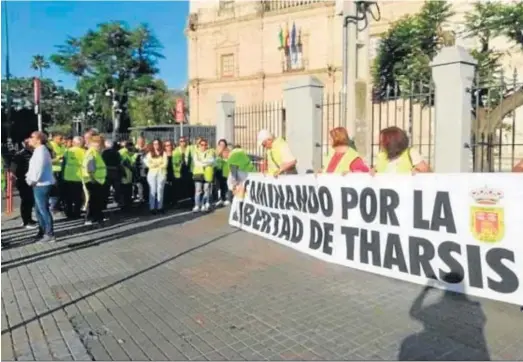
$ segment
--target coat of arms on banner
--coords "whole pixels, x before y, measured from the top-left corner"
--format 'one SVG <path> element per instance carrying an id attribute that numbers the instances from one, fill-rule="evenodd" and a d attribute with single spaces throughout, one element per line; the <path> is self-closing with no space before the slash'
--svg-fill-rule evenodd
<path id="1" fill-rule="evenodd" d="M 501 241 L 504 237 L 505 230 L 504 223 L 504 208 L 499 204 L 504 195 L 502 191 L 493 189 L 486 187 L 471 190 L 470 196 L 474 199 L 475 204 L 470 207 L 470 230 L 475 239 L 484 242 L 494 243 Z"/>

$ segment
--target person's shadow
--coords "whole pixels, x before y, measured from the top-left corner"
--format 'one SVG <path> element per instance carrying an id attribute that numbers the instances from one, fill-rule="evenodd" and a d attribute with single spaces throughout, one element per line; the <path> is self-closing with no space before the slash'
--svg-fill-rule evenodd
<path id="1" fill-rule="evenodd" d="M 410 316 L 423 324 L 423 331 L 411 335 L 405 338 L 401 344 L 397 360 L 464 360 L 487 361 L 490 357 L 484 334 L 484 327 L 486 323 L 486 317 L 480 303 L 470 300 L 467 295 L 446 290 L 439 290 L 426 285 L 413 303 L 410 310 Z M 442 293 L 442 295 L 436 302 L 424 306 L 424 301 L 429 293 Z M 457 277 L 451 273 L 443 279 L 452 283 Z"/>

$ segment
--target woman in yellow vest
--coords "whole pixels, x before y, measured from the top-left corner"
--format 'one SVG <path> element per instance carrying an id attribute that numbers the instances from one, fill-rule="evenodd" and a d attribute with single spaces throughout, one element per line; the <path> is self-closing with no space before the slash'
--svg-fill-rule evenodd
<path id="1" fill-rule="evenodd" d="M 147 180 L 149 187 L 149 208 L 151 213 L 155 214 L 158 212 L 163 212 L 164 190 L 166 181 L 168 160 L 163 148 L 163 144 L 159 139 L 155 139 L 150 146 L 144 161 L 145 165 L 148 169 L 147 176 Z"/>
<path id="2" fill-rule="evenodd" d="M 268 174 L 276 177 L 281 174 L 297 174 L 297 168 L 296 170 L 297 161 L 292 152 L 287 142 L 282 138 L 276 138 L 267 130 L 261 130 L 258 134 L 257 139 L 259 147 L 263 147 L 266 151 L 267 171 Z"/>
<path id="3" fill-rule="evenodd" d="M 101 155 L 101 151 L 105 142 L 102 137 L 98 135 L 94 135 L 90 138 L 88 148 L 84 156 L 82 172 L 84 184 L 88 193 L 88 200 L 86 214 L 86 225 L 91 225 L 94 223 L 102 223 L 104 219 L 103 210 L 105 202 L 105 191 L 104 186 L 107 174 L 107 169 L 104 161 Z"/>
<path id="4" fill-rule="evenodd" d="M 195 205 L 193 210 L 194 212 L 210 210 L 212 199 L 212 187 L 214 180 L 215 151 L 208 149 L 208 142 L 204 139 L 200 140 L 199 148 L 194 151 L 193 158 L 193 178 L 195 186 Z"/>
<path id="5" fill-rule="evenodd" d="M 193 198 L 195 193 L 194 190 L 194 182 L 192 176 L 192 154 L 191 147 L 188 143 L 187 138 L 183 137 L 179 138 L 178 144 L 173 153 L 173 166 L 174 180 L 175 200 L 179 200 L 187 198 Z"/>
<path id="6" fill-rule="evenodd" d="M 344 175 L 353 172 L 369 172 L 369 168 L 365 163 L 356 150 L 350 146 L 350 139 L 347 130 L 341 126 L 330 130 L 331 144 L 331 149 L 324 163 L 323 173 L 332 173 Z"/>
<path id="7" fill-rule="evenodd" d="M 380 133 L 380 152 L 377 156 L 376 164 L 371 174 L 378 173 L 385 173 L 408 174 L 431 172 L 429 165 L 418 151 L 409 146 L 409 140 L 405 131 L 400 128 L 394 126 L 383 129 Z"/>
<path id="8" fill-rule="evenodd" d="M 83 138 L 78 136 L 73 138 L 71 147 L 64 152 L 63 171 L 63 181 L 65 209 L 65 215 L 69 218 L 79 218 L 81 215 L 81 211 L 83 203 L 82 166 L 86 150 L 83 147 Z"/>

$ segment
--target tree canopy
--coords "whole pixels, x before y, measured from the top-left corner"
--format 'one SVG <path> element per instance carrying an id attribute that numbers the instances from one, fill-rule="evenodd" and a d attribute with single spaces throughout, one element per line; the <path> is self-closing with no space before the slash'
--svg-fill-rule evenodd
<path id="1" fill-rule="evenodd" d="M 477 47 L 471 50 L 471 55 L 478 61 L 474 100 L 480 106 L 476 111 L 476 120 L 483 131 L 492 132 L 499 127 L 506 114 L 516 107 L 523 105 L 523 91 L 521 87 L 514 89 L 502 79 L 500 60 L 503 54 L 493 47 L 493 39 L 503 36 L 511 42 L 516 51 L 523 51 L 523 3 L 510 3 L 485 1 L 474 2 L 472 10 L 465 15 L 464 30 L 457 34 L 443 30 L 453 14 L 451 3 L 443 1 L 426 1 L 419 13 L 405 16 L 393 24 L 383 37 L 373 64 L 372 73 L 376 99 L 381 100 L 391 96 L 412 95 L 423 93 L 423 89 L 431 80 L 430 62 L 441 47 L 454 44 L 456 36 L 475 39 L 478 43 Z"/>
<path id="2" fill-rule="evenodd" d="M 30 68 L 39 72 L 40 78 L 43 78 L 43 71 L 44 69 L 48 69 L 50 66 L 49 62 L 46 59 L 43 55 L 38 54 L 33 56 L 30 67 L 32 67 Z"/>
<path id="3" fill-rule="evenodd" d="M 149 27 L 145 23 L 133 29 L 121 22 L 111 22 L 98 25 L 96 29 L 87 31 L 82 37 L 75 38 L 69 37 L 63 45 L 58 47 L 58 52 L 50 57 L 51 61 L 63 71 L 73 75 L 78 78 L 77 87 L 80 98 L 87 111 L 87 121 L 102 126 L 101 128 L 108 131 L 113 129 L 110 122 L 113 104 L 111 97 L 104 96 L 108 89 L 115 89 L 115 99 L 121 112 L 121 130 L 127 129 L 130 124 L 129 105 L 131 97 L 140 97 L 151 92 L 155 92 L 158 85 L 154 77 L 158 71 L 156 67 L 158 59 L 163 57 L 161 53 L 162 46 Z"/>
<path id="4" fill-rule="evenodd" d="M 79 108 L 79 96 L 77 92 L 65 88 L 46 78 L 40 80 L 42 93 L 46 95 L 41 98 L 41 107 L 44 126 L 54 125 L 59 127 L 63 130 L 70 129 L 73 117 L 81 112 Z M 35 130 L 37 125 L 37 117 L 34 112 L 33 78 L 11 78 L 10 82 L 11 98 L 11 119 L 14 131 L 13 136 L 17 141 L 26 136 L 28 132 Z M 2 89 L 2 111 L 7 113 L 7 82 L 3 81 L 1 85 Z M 7 123 L 2 121 L 2 127 L 6 127 Z"/>

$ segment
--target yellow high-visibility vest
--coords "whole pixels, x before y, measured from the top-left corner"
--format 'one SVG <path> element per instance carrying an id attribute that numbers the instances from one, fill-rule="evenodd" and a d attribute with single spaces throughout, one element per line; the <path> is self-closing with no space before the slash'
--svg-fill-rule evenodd
<path id="1" fill-rule="evenodd" d="M 203 175 L 205 182 L 212 182 L 214 179 L 214 165 L 203 167 L 195 165 L 193 168 L 193 175 Z M 214 151 L 210 149 L 204 152 L 197 150 L 195 151 L 194 156 L 196 160 L 200 160 L 202 161 L 209 157 L 209 155 L 214 153 Z"/>
<path id="2" fill-rule="evenodd" d="M 65 162 L 64 175 L 64 180 L 71 182 L 82 182 L 82 172 L 83 162 L 85 155 L 86 151 L 82 148 L 74 146 L 67 150 L 64 155 Z"/>
<path id="3" fill-rule="evenodd" d="M 404 174 L 411 173 L 414 167 L 410 155 L 410 148 L 407 148 L 399 157 L 398 161 L 396 166 L 395 173 Z M 377 159 L 375 168 L 377 173 L 388 173 L 388 167 L 391 161 L 385 152 L 381 152 L 377 155 Z"/>
<path id="4" fill-rule="evenodd" d="M 84 181 L 87 182 L 91 180 L 90 174 L 87 167 L 88 161 L 92 158 L 94 158 L 95 166 L 95 171 L 93 177 L 99 184 L 104 184 L 107 174 L 107 168 L 103 159 L 101 155 L 97 150 L 93 148 L 89 148 L 86 153 L 84 159 L 82 170 Z"/>
<path id="5" fill-rule="evenodd" d="M 353 148 L 349 148 L 343 155 L 341 159 L 332 173 L 338 174 L 342 174 L 351 171 L 350 166 L 355 159 L 359 157 L 359 154 Z M 331 161 L 335 154 L 336 154 L 334 150 L 331 150 L 328 155 L 326 159 L 325 159 L 323 172 L 327 172 L 327 169 Z"/>
<path id="6" fill-rule="evenodd" d="M 50 147 L 53 152 L 53 157 L 52 168 L 53 172 L 60 172 L 62 168 L 62 158 L 60 157 L 63 157 L 67 149 L 65 146 L 57 144 L 55 141 L 50 141 L 49 144 Z"/>

